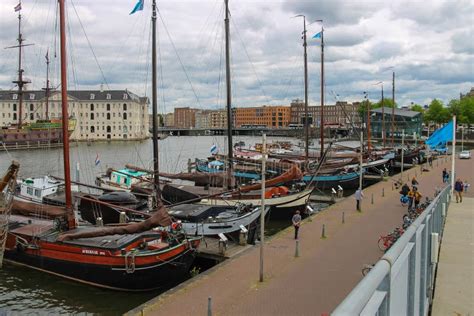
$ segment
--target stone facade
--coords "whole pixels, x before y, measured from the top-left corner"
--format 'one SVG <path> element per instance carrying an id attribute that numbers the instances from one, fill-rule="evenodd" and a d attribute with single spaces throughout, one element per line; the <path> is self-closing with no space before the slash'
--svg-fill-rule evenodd
<path id="1" fill-rule="evenodd" d="M 71 140 L 85 141 L 90 140 L 131 140 L 149 138 L 148 99 L 136 95 L 127 90 L 70 90 L 68 94 L 68 114 L 77 120 L 76 128 L 71 136 Z M 23 121 L 26 123 L 46 118 L 46 99 L 44 91 L 23 91 Z M 0 126 L 6 126 L 17 123 L 19 113 L 18 96 L 15 91 L 0 91 Z M 51 91 L 48 103 L 48 116 L 52 119 L 61 117 L 61 93 L 57 91 Z"/>

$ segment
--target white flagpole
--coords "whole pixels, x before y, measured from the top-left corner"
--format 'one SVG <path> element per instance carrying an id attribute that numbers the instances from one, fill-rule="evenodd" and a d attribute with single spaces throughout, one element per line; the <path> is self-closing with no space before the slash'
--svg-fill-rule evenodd
<path id="1" fill-rule="evenodd" d="M 266 177 L 265 179 L 266 167 L 266 156 L 267 152 L 266 147 L 266 134 L 263 134 L 262 145 L 262 155 L 261 186 L 261 203 L 260 226 L 260 266 L 259 281 L 263 283 L 264 277 L 264 271 L 263 273 L 264 265 L 264 235 L 265 229 L 264 225 L 265 209 L 265 192 L 266 188 L 265 185 Z"/>
<path id="2" fill-rule="evenodd" d="M 456 156 L 455 156 L 456 136 L 456 117 L 454 114 L 453 119 L 453 131 L 452 150 L 452 155 L 451 174 L 451 195 L 453 194 L 455 178 L 455 160 Z"/>

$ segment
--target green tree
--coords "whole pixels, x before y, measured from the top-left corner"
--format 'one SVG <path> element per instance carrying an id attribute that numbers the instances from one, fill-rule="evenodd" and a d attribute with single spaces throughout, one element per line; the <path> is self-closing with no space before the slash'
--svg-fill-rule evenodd
<path id="1" fill-rule="evenodd" d="M 414 111 L 422 113 L 426 112 L 425 111 L 425 110 L 422 106 L 418 104 L 415 104 L 411 106 L 411 110 Z"/>
<path id="2" fill-rule="evenodd" d="M 451 117 L 451 113 L 450 113 L 449 109 L 444 107 L 442 102 L 436 99 L 433 99 L 429 106 L 428 110 L 425 112 L 424 119 L 425 123 L 429 122 L 433 122 L 439 124 L 445 123 L 449 121 Z"/>
<path id="3" fill-rule="evenodd" d="M 393 100 L 392 99 L 384 98 L 383 101 L 383 106 L 386 107 L 393 108 L 394 106 Z M 382 107 L 382 100 L 379 101 L 373 105 L 373 109 Z M 395 104 L 395 108 L 397 108 L 398 107 L 396 103 Z"/>
<path id="4" fill-rule="evenodd" d="M 464 97 L 459 101 L 461 110 L 462 119 L 461 123 L 467 124 L 470 125 L 474 124 L 474 97 Z"/>

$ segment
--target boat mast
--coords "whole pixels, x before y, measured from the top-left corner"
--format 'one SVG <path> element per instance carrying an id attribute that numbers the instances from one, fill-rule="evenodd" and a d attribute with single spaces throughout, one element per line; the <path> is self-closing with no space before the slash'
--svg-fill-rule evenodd
<path id="1" fill-rule="evenodd" d="M 45 89 L 45 99 L 46 97 L 45 104 L 45 119 L 48 120 L 49 120 L 49 99 L 50 93 L 49 76 L 49 66 L 50 62 L 49 57 L 49 50 L 46 54 L 45 59 L 46 57 L 46 66 L 47 64 L 46 71 L 46 88 L 43 88 L 44 91 Z"/>
<path id="2" fill-rule="evenodd" d="M 393 105 L 392 109 L 391 128 L 392 136 L 391 134 L 391 139 L 392 147 L 394 146 L 394 142 L 395 126 L 394 119 L 395 111 L 395 73 L 396 72 L 392 71 L 392 101 Z"/>
<path id="3" fill-rule="evenodd" d="M 385 117 L 384 100 L 384 94 L 383 83 L 382 81 L 381 88 L 381 95 L 382 101 L 381 99 L 382 111 L 382 132 L 383 146 L 386 147 L 386 140 L 385 123 Z"/>
<path id="4" fill-rule="evenodd" d="M 308 76 L 307 53 L 307 37 L 306 24 L 306 20 L 304 15 L 302 15 L 304 28 L 303 32 L 304 62 L 304 82 L 305 104 L 305 108 L 304 106 L 305 114 L 305 127 L 304 125 L 305 131 L 305 159 L 308 164 L 309 158 L 309 132 L 310 134 L 309 128 L 308 93 Z"/>
<path id="5" fill-rule="evenodd" d="M 160 204 L 161 198 L 161 193 L 159 183 L 159 160 L 158 151 L 157 114 L 157 88 L 156 65 L 157 61 L 156 50 L 156 0 L 153 0 L 152 5 L 152 122 L 153 126 L 152 130 L 153 136 L 152 135 L 153 147 L 153 162 L 154 182 L 156 198 L 156 202 Z"/>
<path id="6" fill-rule="evenodd" d="M 65 16 L 65 0 L 58 0 L 59 4 L 60 34 L 60 52 L 61 74 L 61 93 L 62 115 L 62 127 L 63 147 L 64 169 L 66 207 L 68 226 L 69 229 L 74 229 L 76 226 L 73 207 L 72 206 L 71 181 L 70 171 L 69 150 L 69 133 L 68 129 L 69 125 L 68 118 L 68 107 L 67 84 L 67 69 L 66 65 L 67 61 L 66 54 L 66 39 Z"/>
<path id="7" fill-rule="evenodd" d="M 321 119 L 320 130 L 320 157 L 323 157 L 324 149 L 324 29 L 322 26 L 321 33 L 321 96 L 320 115 Z M 322 20 L 318 20 L 322 23 L 324 21 Z"/>
<path id="8" fill-rule="evenodd" d="M 370 153 L 371 147 L 371 133 L 370 114 L 370 102 L 368 98 L 368 93 L 366 92 L 364 92 L 364 97 L 366 105 L 367 117 L 367 127 L 366 125 L 367 131 L 367 149 L 368 153 Z"/>
<path id="9" fill-rule="evenodd" d="M 232 112 L 231 105 L 232 107 L 231 98 L 231 84 L 230 61 L 230 42 L 229 19 L 229 11 L 228 4 L 229 0 L 225 0 L 225 39 L 226 61 L 226 83 L 227 105 L 227 123 L 228 145 L 228 163 L 227 174 L 228 172 L 227 181 L 227 188 L 230 189 L 232 188 L 233 150 L 232 135 Z"/>
<path id="10" fill-rule="evenodd" d="M 24 70 L 22 68 L 22 47 L 30 45 L 23 45 L 24 40 L 22 36 L 21 29 L 21 18 L 22 20 L 21 11 L 21 1 L 16 8 L 15 6 L 15 10 L 18 11 L 18 39 L 17 37 L 18 44 L 17 46 L 9 47 L 10 48 L 18 47 L 19 51 L 18 64 L 18 79 L 12 82 L 18 85 L 18 98 L 19 102 L 18 115 L 18 127 L 21 127 L 22 123 L 22 117 L 23 113 L 22 109 L 23 103 L 23 86 L 29 82 L 23 79 L 23 74 Z"/>

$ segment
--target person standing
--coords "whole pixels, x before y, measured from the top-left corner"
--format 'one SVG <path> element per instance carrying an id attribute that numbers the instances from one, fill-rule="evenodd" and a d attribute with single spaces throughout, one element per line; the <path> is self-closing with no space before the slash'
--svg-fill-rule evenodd
<path id="1" fill-rule="evenodd" d="M 445 167 L 442 172 L 442 175 L 443 183 L 447 183 L 449 178 L 449 175 Z"/>
<path id="2" fill-rule="evenodd" d="M 356 210 L 360 212 L 361 210 L 361 200 L 363 199 L 364 195 L 362 191 L 362 188 L 359 187 L 355 193 L 356 205 Z"/>
<path id="3" fill-rule="evenodd" d="M 409 191 L 407 196 L 408 196 L 409 201 L 408 206 L 408 210 L 411 210 L 412 208 L 415 196 L 415 193 L 416 187 L 411 187 L 413 188 Z"/>
<path id="4" fill-rule="evenodd" d="M 297 210 L 294 215 L 292 219 L 292 223 L 294 227 L 295 232 L 294 233 L 294 239 L 297 240 L 298 238 L 298 234 L 301 222 L 302 219 L 299 211 Z"/>
<path id="5" fill-rule="evenodd" d="M 464 185 L 462 181 L 458 178 L 455 183 L 454 188 L 454 189 L 456 196 L 456 203 L 462 203 L 462 194 L 464 190 Z"/>
<path id="6" fill-rule="evenodd" d="M 415 209 L 417 209 L 421 200 L 422 196 L 419 192 L 416 186 L 415 188 L 414 186 L 413 191 L 413 197 Z"/>

